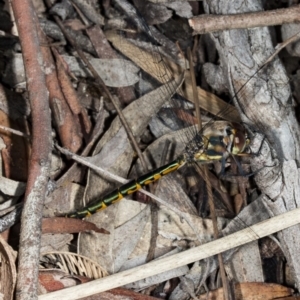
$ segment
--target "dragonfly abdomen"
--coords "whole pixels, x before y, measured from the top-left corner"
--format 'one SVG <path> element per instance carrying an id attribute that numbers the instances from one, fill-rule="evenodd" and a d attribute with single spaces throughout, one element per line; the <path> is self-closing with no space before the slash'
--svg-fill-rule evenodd
<path id="1" fill-rule="evenodd" d="M 168 164 L 163 166 L 136 179 L 130 181 L 124 185 L 108 194 L 101 199 L 92 202 L 82 209 L 73 213 L 68 214 L 67 217 L 74 218 L 84 218 L 104 209 L 120 200 L 129 195 L 137 191 L 143 187 L 158 180 L 163 176 L 175 171 L 182 166 L 185 162 L 184 157 L 180 156 L 175 160 Z"/>

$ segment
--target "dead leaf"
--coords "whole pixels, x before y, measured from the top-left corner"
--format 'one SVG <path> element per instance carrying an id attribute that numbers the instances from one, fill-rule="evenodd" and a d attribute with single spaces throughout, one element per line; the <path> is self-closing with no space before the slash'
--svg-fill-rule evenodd
<path id="1" fill-rule="evenodd" d="M 41 248 L 40 252 L 43 253 L 47 252 L 60 251 L 69 251 L 69 245 L 72 239 L 74 238 L 72 234 L 64 233 L 66 234 L 57 233 L 59 234 L 53 234 L 47 233 L 49 234 L 42 234 L 41 241 Z"/>
<path id="2" fill-rule="evenodd" d="M 52 234 L 59 233 L 76 233 L 80 232 L 93 231 L 104 234 L 109 234 L 109 232 L 104 229 L 99 228 L 94 224 L 90 222 L 83 220 L 76 219 L 70 218 L 59 217 L 56 217 L 52 218 L 44 218 L 42 221 L 42 230 L 43 234 L 52 233 Z"/>
<path id="3" fill-rule="evenodd" d="M 78 252 L 83 255 L 89 257 L 105 267 L 109 273 L 113 274 L 119 270 L 127 260 L 130 255 L 139 241 L 144 238 L 143 231 L 149 217 L 149 209 L 146 209 L 145 205 L 136 202 L 123 200 L 123 201 L 107 208 L 107 209 L 89 217 L 88 220 L 109 231 L 111 235 L 105 235 L 94 232 L 80 234 Z"/>
<path id="4" fill-rule="evenodd" d="M 140 78 L 137 73 L 139 72 L 139 68 L 135 66 L 132 62 L 124 59 L 112 58 L 114 59 L 107 59 L 93 58 L 89 60 L 104 82 L 107 86 L 114 87 L 120 87 L 129 86 L 133 85 L 138 82 Z M 62 56 L 68 65 L 70 72 L 71 72 L 80 77 L 84 77 L 91 76 L 90 72 L 84 67 L 83 63 L 72 56 L 62 55 Z"/>
<path id="5" fill-rule="evenodd" d="M 80 283 L 84 283 L 90 281 L 91 279 L 81 276 L 76 275 L 71 275 L 60 270 L 55 269 L 55 270 L 51 269 L 53 270 L 39 270 L 39 295 L 48 293 L 59 290 L 65 288 L 77 285 Z"/>

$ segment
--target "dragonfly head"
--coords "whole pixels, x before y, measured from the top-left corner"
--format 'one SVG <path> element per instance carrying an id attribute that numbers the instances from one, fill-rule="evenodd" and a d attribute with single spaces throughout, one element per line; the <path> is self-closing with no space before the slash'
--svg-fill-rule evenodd
<path id="1" fill-rule="evenodd" d="M 250 140 L 247 133 L 245 129 L 241 124 L 237 123 L 233 123 L 225 121 L 216 121 L 212 126 L 208 127 L 202 132 L 196 135 L 188 144 L 185 149 L 184 155 L 186 162 L 193 162 L 208 163 L 216 160 L 220 160 L 226 158 L 230 154 L 234 155 L 238 155 L 244 152 L 244 151 L 249 144 Z"/>

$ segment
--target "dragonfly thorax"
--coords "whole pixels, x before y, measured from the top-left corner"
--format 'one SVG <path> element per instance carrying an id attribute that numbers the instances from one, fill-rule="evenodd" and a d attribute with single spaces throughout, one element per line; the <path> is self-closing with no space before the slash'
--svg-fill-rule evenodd
<path id="1" fill-rule="evenodd" d="M 191 162 L 195 162 L 195 157 L 196 153 L 203 153 L 205 148 L 206 143 L 205 141 L 207 138 L 198 132 L 193 138 L 187 145 L 185 148 L 183 155 L 186 162 L 191 163 Z"/>

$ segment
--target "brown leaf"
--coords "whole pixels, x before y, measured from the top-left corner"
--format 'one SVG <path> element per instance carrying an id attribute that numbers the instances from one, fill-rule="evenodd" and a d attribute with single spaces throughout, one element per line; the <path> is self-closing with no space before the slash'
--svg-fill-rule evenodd
<path id="1" fill-rule="evenodd" d="M 77 275 L 75 276 L 71 276 L 71 275 L 60 270 L 55 270 L 51 269 L 53 270 L 40 270 L 39 273 L 39 294 L 43 294 L 54 291 L 73 286 L 90 281 L 90 279 L 86 277 Z"/>
<path id="2" fill-rule="evenodd" d="M 98 233 L 106 234 L 110 234 L 107 230 L 100 228 L 99 228 L 94 224 L 93 223 L 82 220 L 69 218 L 59 217 L 56 217 L 52 218 L 44 218 L 42 224 L 42 230 L 43 234 L 48 233 L 73 233 L 90 231 L 94 231 Z"/>
<path id="3" fill-rule="evenodd" d="M 27 181 L 28 165 L 28 158 L 30 150 L 28 141 L 22 137 L 13 134 L 6 131 L 1 130 L 0 135 L 4 142 L 7 148 L 1 150 L 5 172 L 6 177 L 11 179 L 24 182 Z M 0 124 L 7 127 L 18 130 L 23 131 L 27 126 L 26 121 L 16 120 L 11 119 L 9 115 L 0 110 Z"/>

